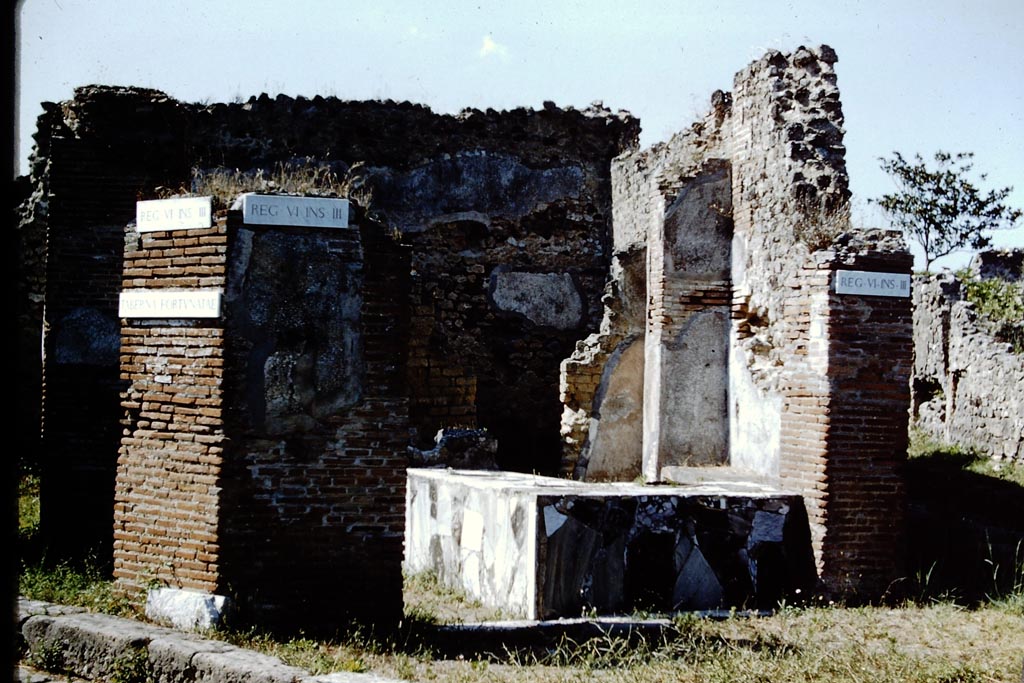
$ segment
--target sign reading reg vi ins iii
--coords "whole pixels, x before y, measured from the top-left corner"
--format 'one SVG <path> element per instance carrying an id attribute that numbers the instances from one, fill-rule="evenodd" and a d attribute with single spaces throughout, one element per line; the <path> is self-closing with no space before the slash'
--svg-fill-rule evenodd
<path id="1" fill-rule="evenodd" d="M 911 288 L 911 276 L 907 274 L 876 272 L 837 270 L 835 274 L 835 294 L 893 297 L 910 298 Z"/>

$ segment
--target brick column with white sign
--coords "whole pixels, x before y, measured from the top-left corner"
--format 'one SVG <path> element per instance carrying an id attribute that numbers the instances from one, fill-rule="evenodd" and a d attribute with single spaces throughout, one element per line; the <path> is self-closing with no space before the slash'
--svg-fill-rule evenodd
<path id="1" fill-rule="evenodd" d="M 864 250 L 850 255 L 818 251 L 791 283 L 785 309 L 794 350 L 784 375 L 779 473 L 781 480 L 804 493 L 822 585 L 831 594 L 847 596 L 881 596 L 903 572 L 904 490 L 902 470 L 906 458 L 910 374 L 912 367 L 912 314 L 909 284 L 912 257 L 905 251 Z"/>
<path id="2" fill-rule="evenodd" d="M 155 580 L 168 587 L 216 594 L 221 588 L 218 534 L 223 447 L 222 396 L 224 324 L 219 312 L 202 305 L 197 311 L 186 303 L 219 296 L 225 285 L 228 236 L 224 219 L 212 222 L 209 197 L 138 202 L 136 227 L 127 234 L 119 312 L 121 319 L 121 379 L 128 384 L 121 398 L 125 414 L 115 492 L 114 576 L 121 585 L 134 586 Z"/>
<path id="3" fill-rule="evenodd" d="M 392 240 L 386 227 L 364 220 L 349 224 L 349 202 L 338 199 L 245 195 L 233 211 L 208 228 L 176 227 L 139 233 L 139 246 L 128 250 L 120 308 L 123 325 L 122 378 L 130 383 L 123 402 L 127 415 L 118 473 L 115 533 L 115 576 L 122 587 L 136 588 L 158 581 L 164 588 L 230 597 L 246 621 L 272 626 L 332 629 L 351 616 L 385 622 L 401 617 L 401 564 L 408 413 L 405 383 L 409 254 Z M 302 224 L 283 225 L 270 219 L 278 212 Z"/>

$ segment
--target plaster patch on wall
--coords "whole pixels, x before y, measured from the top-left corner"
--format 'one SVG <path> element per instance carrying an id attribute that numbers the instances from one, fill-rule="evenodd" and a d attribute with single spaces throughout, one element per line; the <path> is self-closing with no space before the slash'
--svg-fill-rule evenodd
<path id="1" fill-rule="evenodd" d="M 467 212 L 478 212 L 489 216 L 496 215 L 514 219 L 522 218 L 543 205 L 568 197 L 579 197 L 584 188 L 584 173 L 581 167 L 571 166 L 536 169 L 526 166 L 517 157 L 483 150 L 473 150 L 443 156 L 406 171 L 383 167 L 354 169 L 350 182 L 355 196 L 370 209 L 386 208 L 388 220 L 404 232 L 416 232 L 425 229 L 437 216 Z"/>
<path id="2" fill-rule="evenodd" d="M 579 291 L 570 274 L 566 273 L 541 273 L 510 271 L 495 271 L 490 282 L 490 292 L 493 303 L 499 310 L 521 315 L 537 325 L 563 330 L 575 329 L 581 325 L 583 316 L 583 301 Z"/>
<path id="3" fill-rule="evenodd" d="M 481 550 L 483 546 L 484 520 L 480 512 L 468 508 L 464 513 L 460 544 L 462 549 L 477 552 Z"/>
<path id="4" fill-rule="evenodd" d="M 752 375 L 747 351 L 737 343 L 730 346 L 729 369 L 729 428 L 729 461 L 732 466 L 768 476 L 777 476 L 779 472 L 780 435 L 782 400 L 780 394 L 760 388 Z"/>

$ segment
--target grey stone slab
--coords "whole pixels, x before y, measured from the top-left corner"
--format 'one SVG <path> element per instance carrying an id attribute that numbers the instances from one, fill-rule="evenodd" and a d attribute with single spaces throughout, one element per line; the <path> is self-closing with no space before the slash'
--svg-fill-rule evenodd
<path id="1" fill-rule="evenodd" d="M 222 653 L 237 650 L 237 647 L 220 641 L 204 639 L 194 634 L 180 633 L 171 633 L 154 638 L 149 644 L 148 655 L 155 676 L 164 683 L 189 683 L 195 679 L 196 673 L 193 661 L 199 652 Z"/>
<path id="2" fill-rule="evenodd" d="M 308 676 L 308 672 L 302 669 L 286 665 L 276 658 L 239 648 L 217 652 L 198 652 L 192 660 L 196 683 L 294 683 Z"/>
<path id="3" fill-rule="evenodd" d="M 303 678 L 297 683 L 397 683 L 397 679 L 389 678 L 370 673 L 340 672 L 327 674 L 313 677 Z"/>
<path id="4" fill-rule="evenodd" d="M 699 548 L 694 545 L 686 554 L 686 561 L 680 570 L 674 587 L 672 600 L 674 609 L 697 610 L 708 610 L 722 606 L 723 590 L 719 579 Z M 690 539 L 684 539 L 688 544 Z"/>
<path id="5" fill-rule="evenodd" d="M 57 647 L 63 652 L 65 666 L 70 670 L 89 678 L 104 678 L 114 670 L 115 663 L 129 650 L 135 648 L 145 648 L 154 635 L 165 630 L 128 620 L 99 614 L 87 613 L 53 617 L 47 616 L 30 617 L 21 628 L 29 651 Z"/>
<path id="6" fill-rule="evenodd" d="M 571 517 L 565 517 L 564 521 L 547 540 L 547 552 L 545 560 L 543 615 L 548 616 L 559 616 L 579 614 L 582 607 L 582 595 L 585 581 L 590 571 L 591 560 L 601 535 L 595 530 Z"/>
<path id="7" fill-rule="evenodd" d="M 754 516 L 753 524 L 747 544 L 748 548 L 760 542 L 771 542 L 782 543 L 784 536 L 784 529 L 787 515 L 763 511 L 757 511 Z"/>

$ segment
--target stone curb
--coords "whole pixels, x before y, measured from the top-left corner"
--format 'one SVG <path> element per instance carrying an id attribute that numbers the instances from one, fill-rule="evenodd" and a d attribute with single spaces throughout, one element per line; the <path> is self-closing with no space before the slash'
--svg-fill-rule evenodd
<path id="1" fill-rule="evenodd" d="M 42 602 L 18 599 L 18 629 L 28 648 L 35 651 L 60 649 L 64 668 L 73 675 L 98 680 L 109 680 L 116 668 L 135 652 L 144 652 L 156 683 L 398 683 L 392 679 L 370 674 L 344 672 L 313 676 L 303 669 L 286 665 L 277 658 L 197 635 L 117 617 Z"/>

